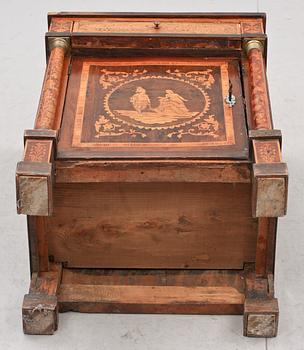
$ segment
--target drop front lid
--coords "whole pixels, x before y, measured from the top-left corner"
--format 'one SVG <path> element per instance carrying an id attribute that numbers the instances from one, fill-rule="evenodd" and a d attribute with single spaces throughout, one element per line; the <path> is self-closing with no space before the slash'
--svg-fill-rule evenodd
<path id="1" fill-rule="evenodd" d="M 123 58 L 117 59 L 83 58 L 75 57 L 71 64 L 71 74 L 68 86 L 60 140 L 58 150 L 58 158 L 221 158 L 244 159 L 248 158 L 248 150 L 243 101 L 238 63 L 237 59 L 187 58 Z M 235 97 L 236 102 L 234 106 L 228 105 L 229 93 Z"/>

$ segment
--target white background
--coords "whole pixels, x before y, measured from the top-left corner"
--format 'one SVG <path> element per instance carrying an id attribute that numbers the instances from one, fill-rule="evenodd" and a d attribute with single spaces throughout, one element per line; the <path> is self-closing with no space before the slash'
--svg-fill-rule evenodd
<path id="1" fill-rule="evenodd" d="M 0 350 L 19 349 L 121 349 L 156 349 L 181 350 L 204 349 L 261 349 L 304 350 L 304 306 L 303 302 L 304 250 L 303 196 L 304 170 L 303 156 L 304 152 L 304 73 L 303 69 L 304 3 L 300 0 L 264 0 L 195 1 L 191 0 L 115 1 L 66 1 L 62 0 L 44 1 L 31 1 L 1 0 L 0 7 L 0 288 Z M 72 313 L 60 314 L 59 330 L 52 336 L 26 336 L 22 334 L 21 319 L 21 309 L 22 299 L 29 286 L 29 271 L 26 221 L 24 216 L 17 216 L 15 212 L 15 192 L 14 175 L 16 162 L 21 159 L 23 146 L 22 141 L 23 130 L 32 128 L 38 102 L 45 66 L 44 33 L 47 29 L 46 18 L 47 11 L 141 11 L 192 12 L 196 11 L 267 12 L 267 29 L 269 37 L 268 56 L 268 74 L 275 127 L 283 131 L 283 156 L 289 167 L 290 181 L 288 216 L 280 219 L 277 240 L 276 295 L 279 299 L 280 309 L 279 337 L 272 339 L 249 339 L 242 336 L 242 316 L 112 315 L 91 315 Z"/>

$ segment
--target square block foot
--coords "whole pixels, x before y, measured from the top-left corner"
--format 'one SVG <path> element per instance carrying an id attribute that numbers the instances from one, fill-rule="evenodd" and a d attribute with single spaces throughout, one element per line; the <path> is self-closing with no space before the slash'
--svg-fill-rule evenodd
<path id="1" fill-rule="evenodd" d="M 259 300 L 255 299 L 246 299 L 244 306 L 244 336 L 253 337 L 263 337 L 268 338 L 277 336 L 279 310 L 278 307 L 278 301 L 274 297 L 269 299 L 263 299 Z"/>
<path id="2" fill-rule="evenodd" d="M 37 294 L 27 294 L 24 298 L 22 309 L 23 330 L 25 334 L 40 335 L 52 335 L 57 328 L 58 324 L 58 306 L 57 297 L 53 296 Z"/>

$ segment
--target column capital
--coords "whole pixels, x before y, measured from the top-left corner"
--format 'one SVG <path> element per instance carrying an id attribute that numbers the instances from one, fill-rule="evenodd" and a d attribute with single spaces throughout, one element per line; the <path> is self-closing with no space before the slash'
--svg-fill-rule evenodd
<path id="1" fill-rule="evenodd" d="M 257 49 L 263 52 L 264 48 L 262 41 L 255 39 L 253 39 L 246 42 L 245 41 L 244 49 L 247 55 L 249 54 L 249 52 L 253 49 Z"/>
<path id="2" fill-rule="evenodd" d="M 54 48 L 60 47 L 64 49 L 64 50 L 66 54 L 70 47 L 70 38 L 66 37 L 49 37 L 48 40 L 49 48 L 51 52 Z"/>

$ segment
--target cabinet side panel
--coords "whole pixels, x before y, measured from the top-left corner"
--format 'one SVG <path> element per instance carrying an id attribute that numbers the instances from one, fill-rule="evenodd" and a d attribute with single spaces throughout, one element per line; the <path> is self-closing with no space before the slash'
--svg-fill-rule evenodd
<path id="1" fill-rule="evenodd" d="M 100 183 L 98 184 L 59 184 L 55 185 L 54 206 L 54 215 L 47 218 L 47 229 L 50 254 L 54 256 L 55 261 L 65 262 L 68 267 L 117 268 L 179 268 L 242 269 L 245 262 L 254 262 L 255 256 L 257 221 L 251 217 L 251 184 L 177 183 Z"/>

